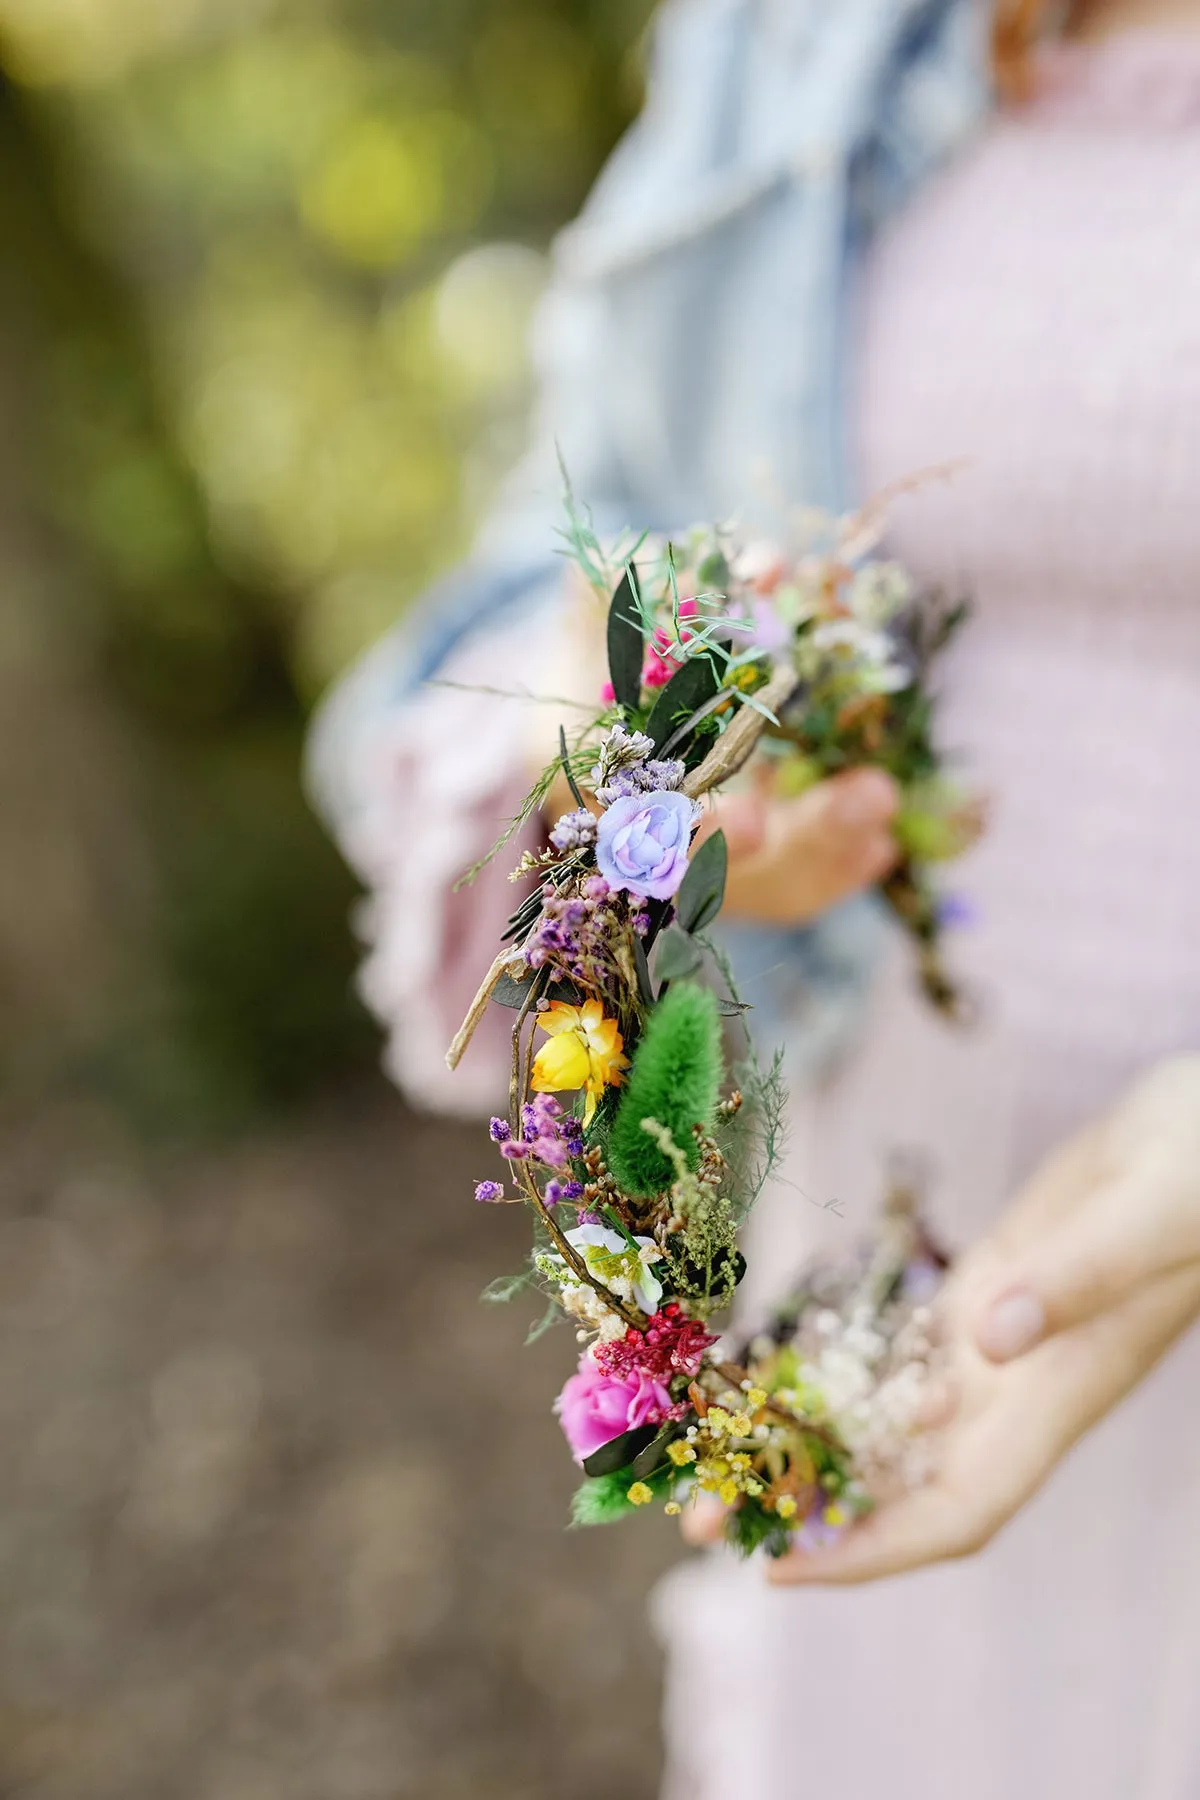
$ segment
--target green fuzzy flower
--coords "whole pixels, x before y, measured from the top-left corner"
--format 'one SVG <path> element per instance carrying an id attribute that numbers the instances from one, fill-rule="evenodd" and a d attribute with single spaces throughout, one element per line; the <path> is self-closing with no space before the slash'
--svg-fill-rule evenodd
<path id="1" fill-rule="evenodd" d="M 653 1120 L 667 1132 L 693 1172 L 699 1164 L 699 1151 L 693 1130 L 697 1125 L 707 1132 L 712 1125 L 723 1073 L 720 1018 L 715 996 L 709 989 L 685 982 L 675 982 L 649 1016 L 613 1122 L 607 1153 L 608 1167 L 625 1193 L 644 1199 L 667 1190 L 676 1178 L 677 1169 L 658 1141 L 643 1129 L 643 1120 Z"/>
<path id="2" fill-rule="evenodd" d="M 673 1466 L 654 1472 L 636 1483 L 629 1469 L 587 1479 L 575 1492 L 572 1502 L 572 1525 L 579 1527 L 608 1524 L 635 1511 L 641 1505 L 655 1498 L 668 1496 L 677 1474 Z M 634 1499 L 630 1497 L 631 1489 L 641 1490 Z"/>

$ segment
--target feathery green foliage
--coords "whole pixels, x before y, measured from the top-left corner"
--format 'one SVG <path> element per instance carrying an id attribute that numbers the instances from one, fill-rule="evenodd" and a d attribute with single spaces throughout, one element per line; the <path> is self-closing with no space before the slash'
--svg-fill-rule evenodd
<path id="1" fill-rule="evenodd" d="M 572 1500 L 572 1525 L 580 1527 L 611 1523 L 637 1509 L 628 1497 L 628 1490 L 635 1480 L 630 1470 L 625 1470 L 587 1479 L 576 1491 Z M 672 1466 L 668 1465 L 641 1479 L 656 1498 L 667 1493 L 677 1473 Z"/>
<path id="2" fill-rule="evenodd" d="M 711 1128 L 723 1073 L 720 1018 L 716 998 L 710 990 L 689 982 L 674 982 L 649 1018 L 613 1123 L 607 1151 L 609 1167 L 624 1192 L 643 1199 L 669 1188 L 676 1175 L 670 1159 L 642 1126 L 643 1119 L 652 1119 L 666 1129 L 694 1171 L 700 1158 L 693 1127 Z"/>
<path id="3" fill-rule="evenodd" d="M 791 1546 L 789 1531 L 776 1514 L 766 1512 L 754 1499 L 744 1496 L 739 1506 L 728 1514 L 725 1527 L 727 1539 L 746 1557 L 761 1547 L 771 1558 L 777 1558 L 787 1553 Z"/>

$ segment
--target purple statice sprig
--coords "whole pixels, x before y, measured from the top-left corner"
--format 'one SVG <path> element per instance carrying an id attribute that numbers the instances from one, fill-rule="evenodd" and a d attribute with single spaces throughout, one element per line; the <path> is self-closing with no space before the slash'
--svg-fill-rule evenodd
<path id="1" fill-rule="evenodd" d="M 524 961 L 531 970 L 547 970 L 562 979 L 576 982 L 591 990 L 606 991 L 618 985 L 619 975 L 616 954 L 627 916 L 625 903 L 600 875 L 590 875 L 583 880 L 576 893 L 562 893 L 549 882 L 543 887 L 541 908 L 523 948 Z"/>
<path id="2" fill-rule="evenodd" d="M 685 773 L 685 763 L 676 759 L 657 759 L 653 757 L 654 743 L 649 736 L 618 723 L 612 727 L 600 746 L 591 777 L 596 799 L 606 807 L 618 800 L 651 791 L 671 790 L 678 787 Z"/>
<path id="3" fill-rule="evenodd" d="M 597 820 L 587 808 L 580 808 L 561 816 L 549 834 L 550 843 L 558 852 L 567 853 L 591 847 L 595 841 Z"/>
<path id="4" fill-rule="evenodd" d="M 489 1134 L 499 1146 L 501 1155 L 508 1161 L 534 1163 L 560 1176 L 569 1171 L 571 1161 L 584 1155 L 583 1123 L 573 1114 L 565 1113 L 561 1105 L 552 1095 L 538 1093 L 522 1106 L 520 1136 L 515 1138 L 508 1120 L 492 1118 Z M 561 1183 L 557 1198 L 577 1198 L 574 1194 L 567 1195 Z M 568 1180 L 565 1187 L 577 1185 Z"/>

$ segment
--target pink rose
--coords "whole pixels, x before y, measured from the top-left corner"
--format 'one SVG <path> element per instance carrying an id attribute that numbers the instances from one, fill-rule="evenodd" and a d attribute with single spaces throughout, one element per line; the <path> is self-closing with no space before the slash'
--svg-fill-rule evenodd
<path id="1" fill-rule="evenodd" d="M 576 1462 L 582 1464 L 588 1456 L 629 1429 L 664 1422 L 673 1412 L 668 1388 L 644 1374 L 615 1377 L 601 1371 L 588 1352 L 583 1353 L 577 1373 L 568 1379 L 554 1406 Z"/>

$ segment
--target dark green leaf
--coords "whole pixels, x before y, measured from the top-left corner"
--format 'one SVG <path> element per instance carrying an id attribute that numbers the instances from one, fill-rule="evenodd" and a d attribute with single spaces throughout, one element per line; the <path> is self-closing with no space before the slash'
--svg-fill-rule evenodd
<path id="1" fill-rule="evenodd" d="M 613 595 L 607 620 L 607 650 L 610 678 L 616 700 L 629 711 L 636 711 L 640 703 L 641 679 L 644 656 L 644 630 L 636 572 L 630 562 Z"/>
<path id="2" fill-rule="evenodd" d="M 731 578 L 728 561 L 722 550 L 716 548 L 704 558 L 697 571 L 697 578 L 703 587 L 726 592 Z"/>
<path id="3" fill-rule="evenodd" d="M 524 1003 L 539 972 L 535 972 L 524 978 L 515 980 L 503 974 L 492 992 L 492 999 L 501 1005 L 512 1010 L 519 1010 Z M 545 989 L 545 996 L 552 1000 L 574 1001 L 577 992 L 570 984 L 562 982 L 552 982 Z"/>
<path id="4" fill-rule="evenodd" d="M 535 975 L 531 974 L 522 980 L 515 980 L 507 975 L 502 975 L 493 990 L 492 998 L 499 1004 L 517 1011 L 524 1003 L 535 980 Z"/>
<path id="5" fill-rule="evenodd" d="M 791 1546 L 791 1535 L 776 1513 L 767 1513 L 755 1499 L 746 1496 L 726 1515 L 725 1534 L 728 1541 L 746 1557 L 761 1548 L 772 1558 L 777 1558 L 787 1553 Z"/>
<path id="6" fill-rule="evenodd" d="M 655 1000 L 645 948 L 641 939 L 635 936 L 633 940 L 633 954 L 638 983 L 640 997 L 644 1005 L 651 1006 Z"/>
<path id="7" fill-rule="evenodd" d="M 685 1433 L 686 1427 L 685 1422 L 672 1422 L 663 1429 L 659 1429 L 649 1445 L 634 1458 L 631 1467 L 631 1472 L 635 1479 L 644 1479 L 655 1472 L 665 1462 L 667 1446 Z"/>
<path id="8" fill-rule="evenodd" d="M 696 972 L 703 964 L 703 953 L 700 947 L 689 934 L 677 925 L 672 925 L 662 934 L 655 962 L 655 977 L 660 982 L 668 982 L 686 977 Z"/>
<path id="9" fill-rule="evenodd" d="M 570 790 L 578 808 L 585 811 L 585 803 L 572 770 L 564 726 L 560 725 L 559 731 L 560 757 L 563 770 Z"/>
<path id="10" fill-rule="evenodd" d="M 656 754 L 660 753 L 669 740 L 701 709 L 707 706 L 719 692 L 722 684 L 715 655 L 701 654 L 686 660 L 662 689 L 647 722 L 646 731 L 654 742 Z"/>
<path id="11" fill-rule="evenodd" d="M 692 933 L 702 929 L 716 917 L 723 903 L 728 861 L 727 843 L 723 832 L 719 830 L 701 844 L 692 857 L 676 898 L 676 915 L 678 924 L 685 932 Z"/>
<path id="12" fill-rule="evenodd" d="M 593 1477 L 608 1474 L 627 1468 L 646 1446 L 655 1440 L 659 1427 L 650 1425 L 625 1432 L 603 1445 L 584 1460 L 583 1467 L 586 1474 Z"/>

